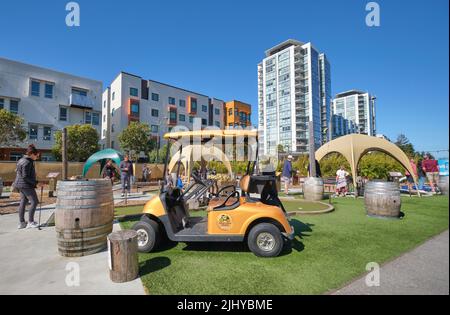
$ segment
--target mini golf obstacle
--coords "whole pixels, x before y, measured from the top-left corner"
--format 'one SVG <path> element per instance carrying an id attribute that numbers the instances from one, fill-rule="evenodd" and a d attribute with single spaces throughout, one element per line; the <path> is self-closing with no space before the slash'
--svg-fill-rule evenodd
<path id="1" fill-rule="evenodd" d="M 366 211 L 368 216 L 382 218 L 386 218 L 397 219 L 401 217 L 401 205 L 400 190 L 398 184 L 394 182 L 378 181 L 371 181 L 366 184 L 365 189 L 365 205 Z"/>
<path id="2" fill-rule="evenodd" d="M 80 257 L 96 253 L 105 249 L 107 245 L 107 235 L 111 233 L 113 228 L 114 210 L 114 205 L 112 189 L 110 180 L 97 179 L 96 180 L 59 181 L 57 185 L 57 199 L 55 215 L 55 221 L 57 237 L 58 250 L 60 255 L 68 257 Z"/>

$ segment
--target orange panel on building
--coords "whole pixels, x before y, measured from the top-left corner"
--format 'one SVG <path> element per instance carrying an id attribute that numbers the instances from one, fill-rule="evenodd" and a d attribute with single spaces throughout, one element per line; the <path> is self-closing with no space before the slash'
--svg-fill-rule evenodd
<path id="1" fill-rule="evenodd" d="M 234 100 L 225 103 L 225 112 L 224 119 L 225 127 L 234 127 L 239 126 L 244 128 L 250 126 L 251 126 L 251 105 L 249 104 Z"/>

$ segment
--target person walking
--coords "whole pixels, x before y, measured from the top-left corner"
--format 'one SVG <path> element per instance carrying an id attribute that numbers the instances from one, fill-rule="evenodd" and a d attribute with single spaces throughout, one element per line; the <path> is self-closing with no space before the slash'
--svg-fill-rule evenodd
<path id="1" fill-rule="evenodd" d="M 345 170 L 344 166 L 341 166 L 339 170 L 336 173 L 336 195 L 339 196 L 345 196 L 345 195 L 347 192 L 347 178 L 349 175 L 349 173 Z"/>
<path id="2" fill-rule="evenodd" d="M 122 192 L 121 196 L 123 197 L 127 189 L 129 195 L 131 191 L 131 178 L 133 175 L 133 164 L 130 160 L 128 155 L 125 155 L 124 160 L 120 163 L 121 179 Z"/>
<path id="3" fill-rule="evenodd" d="M 423 163 L 422 159 L 419 159 L 418 163 L 417 161 L 417 167 L 418 185 L 419 186 L 418 189 L 420 190 L 424 190 L 424 185 L 426 178 L 426 174 L 423 167 Z"/>
<path id="4" fill-rule="evenodd" d="M 148 182 L 150 178 L 149 179 L 150 175 L 150 170 L 148 166 L 146 165 L 148 164 L 144 164 L 143 166 L 142 173 L 143 182 Z"/>
<path id="5" fill-rule="evenodd" d="M 20 193 L 19 218 L 20 223 L 19 224 L 18 229 L 31 228 L 36 228 L 40 225 L 34 221 L 34 215 L 39 201 L 35 190 L 37 187 L 38 182 L 37 180 L 34 162 L 39 158 L 39 153 L 35 146 L 32 144 L 27 147 L 26 153 L 18 162 L 16 168 L 16 177 L 13 185 Z M 25 214 L 27 202 L 30 202 L 31 206 L 28 212 L 28 224 L 25 220 Z"/>
<path id="6" fill-rule="evenodd" d="M 108 160 L 105 166 L 103 173 L 103 178 L 106 178 L 111 180 L 111 184 L 115 183 L 114 182 L 115 176 L 115 168 L 114 168 L 112 160 Z"/>
<path id="7" fill-rule="evenodd" d="M 288 195 L 289 186 L 291 182 L 292 174 L 292 159 L 293 159 L 292 155 L 288 155 L 288 156 L 284 163 L 283 168 L 282 175 L 282 179 L 284 182 L 285 194 Z"/>
<path id="8" fill-rule="evenodd" d="M 414 177 L 418 178 L 417 167 L 413 158 L 411 158 L 410 161 L 410 165 L 413 171 L 413 174 L 411 174 L 407 169 L 405 173 L 405 174 L 407 178 L 408 191 L 411 192 L 412 188 L 412 185 L 415 183 L 414 178 Z M 418 187 L 416 187 L 416 190 L 418 190 Z"/>
<path id="9" fill-rule="evenodd" d="M 439 170 L 438 163 L 436 160 L 432 159 L 430 154 L 428 152 L 425 156 L 425 160 L 422 162 L 422 166 L 428 180 L 433 193 L 436 193 L 436 190 L 437 184 L 439 180 Z"/>

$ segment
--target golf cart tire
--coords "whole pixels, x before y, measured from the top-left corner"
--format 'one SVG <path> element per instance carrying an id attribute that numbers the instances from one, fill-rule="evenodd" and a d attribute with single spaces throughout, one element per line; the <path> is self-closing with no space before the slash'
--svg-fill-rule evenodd
<path id="1" fill-rule="evenodd" d="M 248 235 L 248 241 L 247 239 L 249 249 L 257 256 L 262 257 L 275 257 L 279 255 L 283 249 L 285 243 L 282 236 L 281 232 L 278 227 L 273 224 L 269 223 L 261 223 L 254 226 L 250 231 Z M 273 243 L 264 249 L 262 249 L 258 244 L 258 237 L 263 235 L 270 236 Z"/>
<path id="2" fill-rule="evenodd" d="M 148 253 L 155 249 L 159 244 L 161 236 L 159 227 L 158 223 L 153 220 L 150 219 L 143 221 L 142 220 L 138 222 L 131 228 L 136 231 L 143 230 L 147 235 L 147 244 L 138 246 L 138 251 L 142 253 Z"/>

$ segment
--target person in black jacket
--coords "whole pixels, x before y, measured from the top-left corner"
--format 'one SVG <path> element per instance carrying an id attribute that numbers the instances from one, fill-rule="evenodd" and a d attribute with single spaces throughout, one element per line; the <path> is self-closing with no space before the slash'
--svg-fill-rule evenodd
<path id="1" fill-rule="evenodd" d="M 39 152 L 32 143 L 27 149 L 26 154 L 18 162 L 16 168 L 16 177 L 14 183 L 14 187 L 18 189 L 20 193 L 21 199 L 19 207 L 19 217 L 20 223 L 18 227 L 19 229 L 30 228 L 37 228 L 39 224 L 34 221 L 34 215 L 39 201 L 35 189 L 38 183 L 35 170 L 34 161 L 39 158 Z M 28 202 L 32 203 L 29 212 L 29 218 L 28 225 L 25 219 L 25 209 Z"/>

